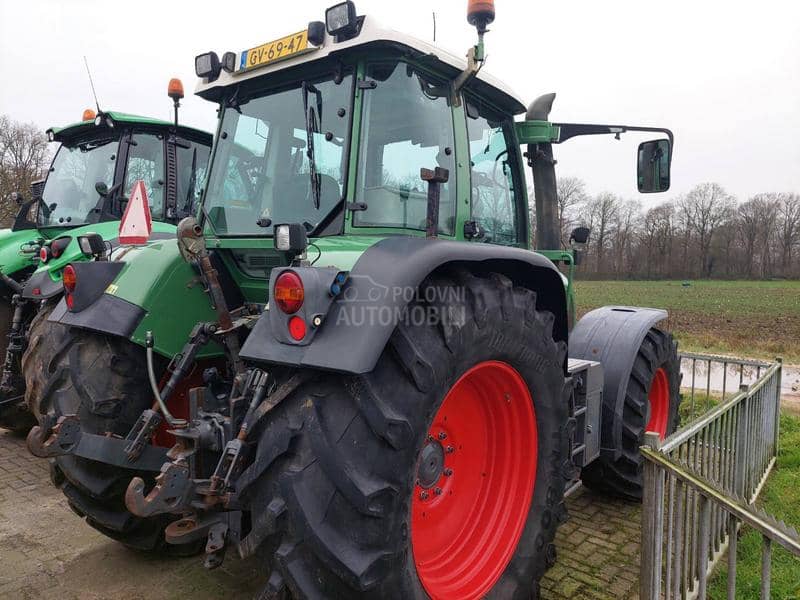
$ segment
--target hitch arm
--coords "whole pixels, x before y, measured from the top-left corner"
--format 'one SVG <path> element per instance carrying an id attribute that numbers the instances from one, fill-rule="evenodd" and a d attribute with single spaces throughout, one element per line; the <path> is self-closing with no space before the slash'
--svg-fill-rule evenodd
<path id="1" fill-rule="evenodd" d="M 72 455 L 102 463 L 133 470 L 157 472 L 167 459 L 166 449 L 148 445 L 135 460 L 130 459 L 126 451 L 130 440 L 83 432 L 77 415 L 64 415 L 53 426 L 51 421 L 43 420 L 42 425 L 36 426 L 31 430 L 27 438 L 27 445 L 30 452 L 39 458 L 50 458 L 67 455 Z"/>

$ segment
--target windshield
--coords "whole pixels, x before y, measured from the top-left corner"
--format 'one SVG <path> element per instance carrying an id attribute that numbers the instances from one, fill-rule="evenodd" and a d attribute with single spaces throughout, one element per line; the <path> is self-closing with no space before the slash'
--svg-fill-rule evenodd
<path id="1" fill-rule="evenodd" d="M 299 83 L 290 88 L 250 100 L 240 105 L 225 109 L 211 169 L 205 201 L 205 212 L 218 235 L 272 235 L 274 225 L 282 223 L 303 223 L 311 232 L 329 216 L 341 210 L 344 189 L 353 76 L 345 75 L 337 84 L 332 77 Z"/>
<path id="2" fill-rule="evenodd" d="M 43 193 L 43 205 L 38 212 L 38 224 L 45 227 L 63 225 L 77 226 L 87 223 L 92 211 L 101 199 L 95 187 L 99 181 L 111 189 L 113 182 L 116 157 L 118 146 L 116 138 L 107 138 L 69 146 L 63 145 L 59 148 L 48 175 Z"/>

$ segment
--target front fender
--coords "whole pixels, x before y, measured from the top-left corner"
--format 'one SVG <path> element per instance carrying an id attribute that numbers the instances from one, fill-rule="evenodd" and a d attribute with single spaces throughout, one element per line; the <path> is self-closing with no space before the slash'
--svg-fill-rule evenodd
<path id="1" fill-rule="evenodd" d="M 649 329 L 668 317 L 667 311 L 660 309 L 622 306 L 605 306 L 589 312 L 578 321 L 571 333 L 569 343 L 569 357 L 602 362 L 604 372 L 601 441 L 601 451 L 608 453 L 613 452 L 612 459 L 616 460 L 620 454 L 623 421 L 622 416 L 627 385 L 637 353 Z"/>
<path id="2" fill-rule="evenodd" d="M 355 321 L 351 314 L 354 301 L 359 303 L 360 313 L 399 315 L 411 299 L 405 290 L 416 290 L 426 277 L 436 270 L 449 265 L 463 265 L 477 273 L 499 272 L 508 276 L 517 284 L 537 291 L 537 308 L 552 312 L 555 318 L 553 332 L 555 339 L 567 341 L 567 316 L 565 290 L 560 274 L 552 262 L 538 254 L 522 249 L 475 243 L 455 242 L 417 237 L 396 236 L 382 240 L 367 249 L 356 262 L 349 276 L 345 291 L 332 302 L 309 344 L 286 343 L 286 335 L 275 335 L 268 312 L 262 315 L 242 348 L 241 357 L 253 361 L 309 367 L 357 374 L 372 371 L 395 327 L 396 320 L 379 318 Z"/>

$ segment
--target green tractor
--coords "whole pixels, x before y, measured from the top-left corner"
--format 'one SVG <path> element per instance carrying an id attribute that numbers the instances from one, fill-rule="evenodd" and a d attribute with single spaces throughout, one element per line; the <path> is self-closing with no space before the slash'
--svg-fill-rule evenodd
<path id="1" fill-rule="evenodd" d="M 141 179 L 149 192 L 153 224 L 152 239 L 175 239 L 175 223 L 195 210 L 195 198 L 206 172 L 212 138 L 210 134 L 169 122 L 117 112 L 100 112 L 86 110 L 81 121 L 63 128 L 47 130 L 48 140 L 61 143 L 45 179 L 35 185 L 30 200 L 23 202 L 13 228 L 0 233 L 0 275 L 3 297 L 0 306 L 0 350 L 4 359 L 0 387 L 0 426 L 25 434 L 37 420 L 27 408 L 22 363 L 35 358 L 46 318 L 63 294 L 62 276 L 68 264 L 83 260 L 104 259 L 118 245 L 118 230 L 133 183 Z M 179 79 L 170 83 L 170 93 L 176 104 L 183 95 Z M 32 373 L 32 379 L 38 381 L 37 373 Z"/>
<path id="2" fill-rule="evenodd" d="M 69 328 L 63 344 L 43 352 L 41 396 L 29 398 L 43 419 L 27 438 L 32 453 L 52 460 L 54 476 L 74 510 L 100 531 L 131 546 L 192 548 L 205 543 L 207 567 L 219 566 L 227 547 L 269 558 L 264 598 L 537 598 L 539 579 L 555 559 L 554 532 L 566 515 L 564 493 L 579 482 L 632 498 L 642 497 L 642 461 L 638 449 L 646 429 L 665 436 L 676 428 L 680 378 L 676 343 L 656 325 L 667 316 L 661 309 L 603 307 L 574 323 L 571 277 L 578 249 L 590 232 L 578 227 L 568 250 L 558 244 L 553 146 L 580 135 L 658 132 L 663 137 L 638 146 L 639 191 L 667 190 L 673 134 L 661 128 L 555 123 L 548 120 L 554 95 L 543 96 L 526 108 L 508 88 L 480 69 L 484 58 L 483 34 L 495 15 L 491 2 L 471 3 L 468 15 L 480 35 L 466 62 L 430 44 L 381 27 L 345 1 L 296 34 L 235 54 L 196 56 L 199 96 L 219 104 L 219 123 L 201 209 L 178 225 L 177 242 L 163 240 L 132 249 L 113 261 L 74 264 L 74 279 L 47 326 Z M 538 251 L 531 251 L 524 159 L 534 171 Z"/>

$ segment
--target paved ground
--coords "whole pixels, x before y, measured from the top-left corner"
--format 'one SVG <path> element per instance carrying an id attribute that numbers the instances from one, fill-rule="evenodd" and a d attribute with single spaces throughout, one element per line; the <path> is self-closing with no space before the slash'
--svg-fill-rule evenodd
<path id="1" fill-rule="evenodd" d="M 260 578 L 259 565 L 254 561 L 241 561 L 230 555 L 220 569 L 209 572 L 203 569 L 198 558 L 179 559 L 145 555 L 131 551 L 95 532 L 69 509 L 61 493 L 50 484 L 46 461 L 35 458 L 28 453 L 21 440 L 0 429 L 0 598 L 78 600 L 97 600 L 109 598 L 144 599 L 198 598 L 251 598 L 257 590 Z M 638 590 L 639 510 L 636 505 L 609 501 L 584 489 L 568 500 L 571 519 L 560 528 L 557 541 L 558 561 L 543 582 L 544 597 L 551 599 L 577 598 L 592 599 L 634 598 Z"/>

